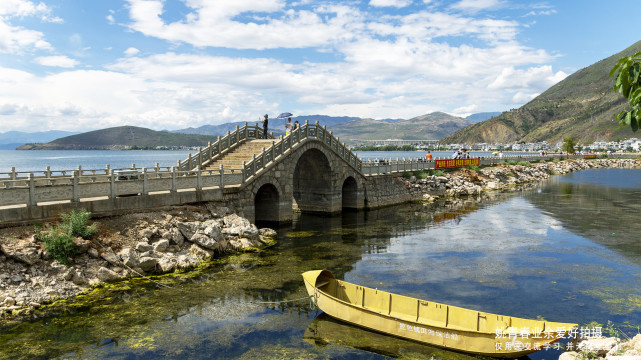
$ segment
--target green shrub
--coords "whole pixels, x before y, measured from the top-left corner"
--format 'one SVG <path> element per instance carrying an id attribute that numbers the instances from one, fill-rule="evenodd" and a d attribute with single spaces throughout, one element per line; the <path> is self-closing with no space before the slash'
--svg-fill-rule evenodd
<path id="1" fill-rule="evenodd" d="M 71 230 L 67 224 L 61 224 L 45 232 L 39 232 L 38 237 L 42 242 L 48 254 L 53 258 L 65 265 L 70 266 L 69 259 L 77 253 L 76 245 L 73 241 L 73 235 L 71 234 Z"/>
<path id="2" fill-rule="evenodd" d="M 511 165 L 515 165 L 518 163 L 514 160 L 508 160 L 507 159 L 506 164 Z"/>
<path id="3" fill-rule="evenodd" d="M 437 176 L 441 177 L 439 176 L 444 176 L 444 174 L 445 174 L 443 170 L 435 170 L 433 173 L 433 175 Z"/>
<path id="4" fill-rule="evenodd" d="M 410 172 L 407 171 L 403 173 L 402 176 L 403 178 L 410 179 L 412 175 Z"/>
<path id="5" fill-rule="evenodd" d="M 416 176 L 417 179 L 424 179 L 430 176 L 430 170 L 424 171 L 426 170 L 417 170 L 413 172 L 413 175 Z"/>
<path id="6" fill-rule="evenodd" d="M 82 237 L 83 239 L 87 239 L 97 232 L 96 224 L 95 223 L 90 226 L 87 225 L 89 219 L 92 213 L 85 210 L 74 209 L 68 214 L 62 214 L 61 216 L 63 223 L 69 227 L 71 235 L 76 236 Z"/>
<path id="7" fill-rule="evenodd" d="M 526 161 L 520 161 L 515 164 L 517 165 L 525 166 L 529 167 L 531 165 L 530 162 Z"/>
<path id="8" fill-rule="evenodd" d="M 511 172 L 508 172 L 507 175 L 509 177 L 515 177 L 515 174 Z"/>
<path id="9" fill-rule="evenodd" d="M 467 169 L 471 169 L 470 170 L 478 173 L 480 170 L 480 166 L 476 165 L 471 165 L 467 167 L 469 168 Z"/>
<path id="10" fill-rule="evenodd" d="M 77 254 L 76 244 L 73 241 L 74 237 L 81 237 L 85 239 L 89 238 L 97 232 L 97 222 L 88 227 L 87 223 L 92 213 L 85 210 L 80 210 L 74 209 L 70 213 L 61 215 L 62 223 L 46 231 L 37 231 L 37 236 L 42 242 L 47 252 L 51 257 L 70 267 L 69 259 Z"/>

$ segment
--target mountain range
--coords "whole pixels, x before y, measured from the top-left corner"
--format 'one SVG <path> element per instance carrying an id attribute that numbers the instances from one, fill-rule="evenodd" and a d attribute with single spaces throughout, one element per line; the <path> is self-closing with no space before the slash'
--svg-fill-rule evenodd
<path id="1" fill-rule="evenodd" d="M 203 146 L 230 131 L 235 130 L 236 126 L 244 126 L 245 122 L 237 122 L 218 125 L 207 125 L 196 128 L 188 128 L 172 132 L 164 131 L 159 131 L 133 126 L 122 126 L 92 131 L 59 138 L 43 144 L 39 143 L 32 143 L 19 146 L 18 150 L 69 150 L 118 149 L 136 147 L 150 148 L 158 146 Z M 359 140 L 396 138 L 413 139 L 439 139 L 473 123 L 472 121 L 442 113 L 436 112 L 407 120 L 399 119 L 386 119 L 382 120 L 364 119 L 353 117 L 333 117 L 321 115 L 315 115 L 292 117 L 293 122 L 297 120 L 302 124 L 306 121 L 314 124 L 317 120 L 322 125 L 327 127 L 344 142 L 353 143 Z M 275 136 L 284 135 L 285 119 L 271 119 L 269 129 Z"/>
<path id="2" fill-rule="evenodd" d="M 26 144 L 18 147 L 17 150 L 89 150 L 118 149 L 135 147 L 142 148 L 152 148 L 158 146 L 176 147 L 181 146 L 206 146 L 208 142 L 214 142 L 217 138 L 213 136 L 203 135 L 177 134 L 161 131 L 157 131 L 145 128 L 132 126 L 122 126 L 92 131 L 64 137 L 42 144 Z"/>
<path id="3" fill-rule="evenodd" d="M 580 143 L 591 143 L 595 141 L 609 141 L 625 139 L 635 136 L 629 125 L 619 128 L 614 116 L 626 107 L 627 99 L 613 91 L 614 80 L 609 77 L 609 72 L 621 57 L 629 56 L 641 50 L 641 40 L 623 51 L 577 71 L 544 92 L 520 108 L 510 110 L 490 119 L 462 129 L 442 140 L 443 143 L 509 143 L 546 141 L 555 143 L 570 135 Z"/>

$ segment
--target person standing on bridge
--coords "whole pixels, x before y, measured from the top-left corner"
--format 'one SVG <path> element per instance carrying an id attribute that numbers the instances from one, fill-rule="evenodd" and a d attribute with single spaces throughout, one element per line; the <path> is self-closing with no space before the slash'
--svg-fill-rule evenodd
<path id="1" fill-rule="evenodd" d="M 265 114 L 264 116 L 264 120 L 259 120 L 263 123 L 263 127 L 264 139 L 267 139 L 268 125 L 268 114 Z"/>
<path id="2" fill-rule="evenodd" d="M 292 127 L 293 125 L 291 121 L 291 117 L 290 117 L 285 125 L 286 135 L 290 135 L 288 134 L 292 131 Z"/>
<path id="3" fill-rule="evenodd" d="M 433 157 L 430 151 L 428 151 L 426 155 L 426 160 L 428 161 L 432 160 L 432 156 Z"/>

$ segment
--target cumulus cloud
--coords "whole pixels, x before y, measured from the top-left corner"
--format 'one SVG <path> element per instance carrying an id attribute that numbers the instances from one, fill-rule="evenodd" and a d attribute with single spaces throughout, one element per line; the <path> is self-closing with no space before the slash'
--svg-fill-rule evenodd
<path id="1" fill-rule="evenodd" d="M 369 4 L 370 6 L 379 7 L 393 7 L 400 8 L 405 7 L 411 4 L 413 0 L 370 0 Z"/>
<path id="2" fill-rule="evenodd" d="M 504 1 L 500 0 L 462 0 L 450 6 L 453 9 L 472 12 L 477 12 L 483 10 L 488 10 L 495 9 L 504 5 Z"/>
<path id="3" fill-rule="evenodd" d="M 139 53 L 140 52 L 137 48 L 131 47 L 130 47 L 124 51 L 124 54 L 127 56 L 133 56 Z"/>
<path id="4" fill-rule="evenodd" d="M 526 47 L 517 40 L 521 25 L 518 21 L 479 16 L 464 9 L 490 9 L 504 5 L 500 0 L 464 0 L 455 4 L 455 12 L 446 7 L 436 12 L 436 4 L 425 10 L 377 17 L 352 3 L 321 3 L 302 0 L 294 7 L 283 0 L 216 2 L 201 0 L 183 1 L 187 9 L 181 19 L 165 16 L 165 2 L 160 0 L 127 0 L 130 19 L 126 29 L 152 38 L 166 40 L 170 49 L 154 54 L 140 52 L 138 43 L 124 51 L 122 57 L 92 71 L 71 69 L 79 65 L 76 60 L 62 56 L 40 56 L 35 61 L 43 65 L 60 67 L 59 73 L 37 76 L 24 72 L 0 69 L 0 84 L 11 83 L 0 87 L 0 115 L 25 119 L 19 126 L 26 128 L 34 124 L 90 129 L 128 123 L 159 129 L 173 129 L 234 121 L 253 121 L 258 114 L 282 112 L 280 107 L 287 103 L 287 111 L 380 118 L 409 118 L 435 111 L 464 114 L 474 111 L 501 110 L 501 98 L 515 107 L 568 75 L 547 65 L 555 58 L 544 50 Z M 68 38 L 77 58 L 87 53 L 79 31 Z M 411 0 L 370 0 L 372 6 L 407 6 Z M 315 52 L 324 52 L 322 60 L 315 59 Z M 33 39 L 44 40 L 44 34 L 36 33 Z M 448 40 L 453 38 L 462 39 L 455 45 Z"/>
<path id="5" fill-rule="evenodd" d="M 70 58 L 66 56 L 46 56 L 44 57 L 38 57 L 34 59 L 35 63 L 45 66 L 57 67 L 68 68 L 72 68 L 78 65 L 80 63 L 76 60 Z"/>

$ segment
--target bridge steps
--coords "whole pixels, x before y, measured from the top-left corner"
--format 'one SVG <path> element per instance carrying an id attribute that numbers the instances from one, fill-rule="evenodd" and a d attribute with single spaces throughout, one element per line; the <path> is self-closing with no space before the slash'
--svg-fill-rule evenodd
<path id="1" fill-rule="evenodd" d="M 204 170 L 219 170 L 222 164 L 224 169 L 241 169 L 243 165 L 243 162 L 248 162 L 252 159 L 254 154 L 258 155 L 262 152 L 263 148 L 267 148 L 272 145 L 274 139 L 258 139 L 254 140 L 250 140 L 242 144 L 213 163 L 205 167 Z"/>

